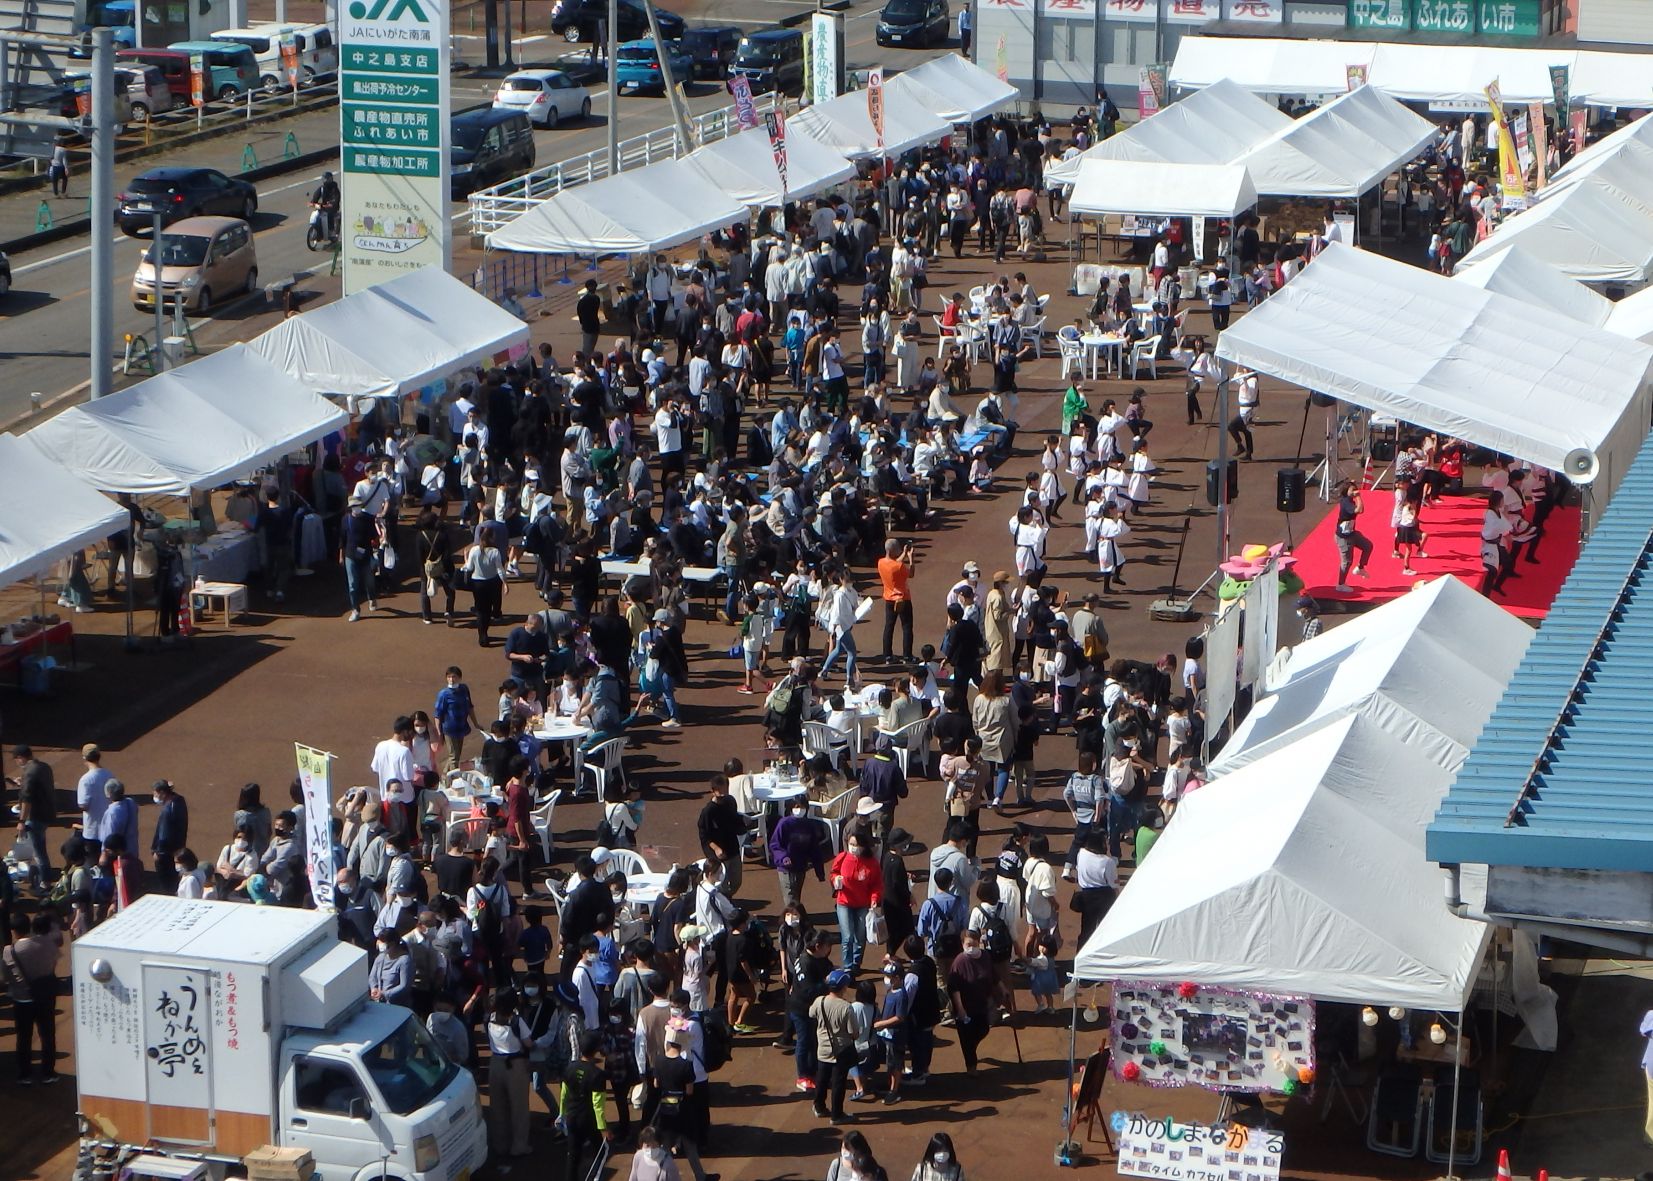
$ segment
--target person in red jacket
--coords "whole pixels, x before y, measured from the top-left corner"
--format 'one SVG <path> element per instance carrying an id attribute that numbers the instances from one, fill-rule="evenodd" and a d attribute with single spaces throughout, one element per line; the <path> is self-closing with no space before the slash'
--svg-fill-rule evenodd
<path id="1" fill-rule="evenodd" d="M 867 913 L 881 904 L 882 874 L 879 862 L 872 856 L 863 830 L 852 830 L 848 836 L 845 847 L 833 860 L 830 871 L 840 935 L 841 966 L 852 971 L 859 970 L 866 939 Z"/>

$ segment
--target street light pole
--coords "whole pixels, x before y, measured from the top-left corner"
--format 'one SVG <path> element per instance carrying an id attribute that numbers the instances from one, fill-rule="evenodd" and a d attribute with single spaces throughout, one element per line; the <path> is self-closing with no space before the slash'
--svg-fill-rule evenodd
<path id="1" fill-rule="evenodd" d="M 113 296 L 114 124 L 114 54 L 111 28 L 102 27 L 93 29 L 92 88 L 92 132 L 90 218 L 91 244 L 90 395 L 94 400 L 111 393 L 114 322 Z M 157 255 L 156 277 L 158 295 L 159 261 Z"/>

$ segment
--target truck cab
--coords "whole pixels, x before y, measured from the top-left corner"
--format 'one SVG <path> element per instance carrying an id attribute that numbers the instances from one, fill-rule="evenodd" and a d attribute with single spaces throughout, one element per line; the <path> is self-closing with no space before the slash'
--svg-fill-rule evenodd
<path id="1" fill-rule="evenodd" d="M 395 1181 L 457 1181 L 482 1167 L 487 1151 L 476 1086 L 470 1074 L 449 1060 L 410 1011 L 391 1005 L 366 1005 L 341 1029 L 325 1033 L 295 1033 L 284 1042 L 279 1098 L 281 1145 L 307 1149 L 313 1154 L 318 1181 L 374 1181 L 382 1175 Z"/>

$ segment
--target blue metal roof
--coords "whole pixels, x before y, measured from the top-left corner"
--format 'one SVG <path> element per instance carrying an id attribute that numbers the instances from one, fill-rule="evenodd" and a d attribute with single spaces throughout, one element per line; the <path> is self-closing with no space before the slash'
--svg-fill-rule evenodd
<path id="1" fill-rule="evenodd" d="M 1653 871 L 1653 653 L 1653 440 L 1650 436 L 1615 493 L 1426 834 L 1426 854 L 1437 863 L 1624 871 Z"/>

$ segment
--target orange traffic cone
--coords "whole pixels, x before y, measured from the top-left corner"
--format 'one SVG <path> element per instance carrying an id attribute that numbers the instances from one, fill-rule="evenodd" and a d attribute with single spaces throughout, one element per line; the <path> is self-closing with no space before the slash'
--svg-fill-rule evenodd
<path id="1" fill-rule="evenodd" d="M 1499 1149 L 1496 1177 L 1496 1181 L 1513 1181 L 1508 1151 L 1507 1149 Z"/>
<path id="2" fill-rule="evenodd" d="M 1547 1170 L 1539 1169 L 1536 1175 L 1535 1181 L 1548 1181 L 1548 1175 Z"/>

